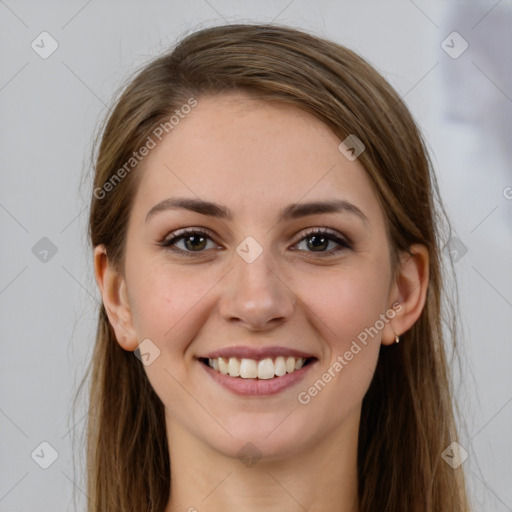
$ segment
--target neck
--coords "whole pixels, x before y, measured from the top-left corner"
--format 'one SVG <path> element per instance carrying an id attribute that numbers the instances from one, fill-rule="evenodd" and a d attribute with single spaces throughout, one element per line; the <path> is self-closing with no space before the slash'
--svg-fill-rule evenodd
<path id="1" fill-rule="evenodd" d="M 175 423 L 168 420 L 167 426 L 170 450 L 171 484 L 170 499 L 164 512 L 231 512 L 243 510 L 247 512 L 282 510 L 289 512 L 359 512 L 357 469 L 357 443 L 360 411 L 356 410 L 337 430 L 286 458 L 242 460 L 224 455 L 201 441 Z"/>

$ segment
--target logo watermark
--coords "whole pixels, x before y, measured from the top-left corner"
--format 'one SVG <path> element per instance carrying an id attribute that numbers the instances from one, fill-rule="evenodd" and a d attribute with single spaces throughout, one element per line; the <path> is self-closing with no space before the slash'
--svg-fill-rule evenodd
<path id="1" fill-rule="evenodd" d="M 365 151 L 365 146 L 363 142 L 354 134 L 350 134 L 345 140 L 340 143 L 338 147 L 339 151 L 350 161 L 354 161 Z"/>
<path id="2" fill-rule="evenodd" d="M 335 362 L 322 374 L 320 378 L 316 380 L 314 384 L 305 391 L 301 391 L 297 397 L 300 404 L 306 405 L 325 388 L 327 384 L 341 372 L 357 354 L 361 352 L 362 348 L 360 344 L 366 346 L 368 342 L 368 336 L 372 338 L 378 334 L 390 320 L 395 317 L 397 313 L 403 309 L 403 305 L 399 303 L 395 303 L 392 307 L 385 312 L 380 314 L 379 319 L 375 322 L 373 326 L 366 328 L 358 334 L 357 339 L 352 341 L 350 348 L 342 355 L 338 355 Z"/>
<path id="3" fill-rule="evenodd" d="M 95 198 L 101 200 L 105 198 L 107 194 L 113 190 L 150 152 L 157 144 L 157 140 L 162 141 L 164 136 L 168 134 L 179 124 L 180 120 L 186 117 L 198 103 L 196 99 L 192 97 L 169 117 L 169 119 L 159 124 L 147 138 L 145 143 L 138 150 L 133 152 L 131 157 L 104 183 L 102 187 L 96 187 L 93 192 Z"/>

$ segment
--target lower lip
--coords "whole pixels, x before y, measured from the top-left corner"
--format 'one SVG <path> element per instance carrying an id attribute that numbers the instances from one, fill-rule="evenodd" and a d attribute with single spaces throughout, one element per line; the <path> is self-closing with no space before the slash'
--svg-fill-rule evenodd
<path id="1" fill-rule="evenodd" d="M 234 393 L 241 396 L 267 396 L 274 395 L 282 391 L 291 387 L 301 381 L 313 365 L 318 361 L 314 360 L 302 368 L 291 373 L 288 373 L 283 376 L 270 379 L 255 379 L 257 378 L 246 379 L 222 374 L 214 370 L 209 366 L 198 360 L 198 362 L 205 370 L 211 378 L 225 388 Z"/>

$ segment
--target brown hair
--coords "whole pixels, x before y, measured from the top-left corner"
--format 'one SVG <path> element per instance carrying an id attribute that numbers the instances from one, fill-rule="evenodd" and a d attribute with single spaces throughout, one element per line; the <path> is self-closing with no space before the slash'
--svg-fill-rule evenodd
<path id="1" fill-rule="evenodd" d="M 419 130 L 402 100 L 380 74 L 362 58 L 343 46 L 286 26 L 236 24 L 203 29 L 187 36 L 171 51 L 147 64 L 125 88 L 104 125 L 95 165 L 94 190 L 100 190 L 146 141 L 151 132 L 191 98 L 240 90 L 263 100 L 289 103 L 321 120 L 342 140 L 354 133 L 367 147 L 358 158 L 371 177 L 385 213 L 393 265 L 396 270 L 399 251 L 407 251 L 412 243 L 424 244 L 429 250 L 429 282 L 425 307 L 415 325 L 401 337 L 400 345 L 381 347 L 375 375 L 362 405 L 358 453 L 360 512 L 467 512 L 469 508 L 462 468 L 454 469 L 442 460 L 441 452 L 458 437 L 442 325 L 441 303 L 444 291 L 439 238 L 442 206 L 429 157 Z M 163 405 L 154 392 L 138 359 L 118 345 L 103 304 L 100 308 L 94 353 L 85 377 L 91 372 L 89 414 L 87 432 L 87 490 L 90 512 L 164 511 L 170 492 L 170 468 Z M 128 217 L 137 183 L 137 166 L 102 197 L 93 193 L 90 207 L 89 232 L 92 247 L 104 244 L 110 262 L 122 269 Z M 457 349 L 453 312 L 448 317 L 451 349 Z"/>

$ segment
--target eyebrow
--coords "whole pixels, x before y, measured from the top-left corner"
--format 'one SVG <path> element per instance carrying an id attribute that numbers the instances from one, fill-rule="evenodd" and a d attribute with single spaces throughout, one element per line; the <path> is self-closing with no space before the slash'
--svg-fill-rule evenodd
<path id="1" fill-rule="evenodd" d="M 296 203 L 290 204 L 282 209 L 280 217 L 284 220 L 291 220 L 310 215 L 326 213 L 347 213 L 352 214 L 358 217 L 369 227 L 369 220 L 362 210 L 352 203 L 345 200 L 334 199 L 336 200 L 318 201 L 303 203 Z M 233 216 L 229 208 L 213 202 L 193 198 L 177 197 L 172 197 L 164 200 L 158 203 L 150 209 L 146 216 L 146 222 L 157 213 L 169 210 L 178 209 L 183 209 L 220 219 L 231 220 Z"/>

